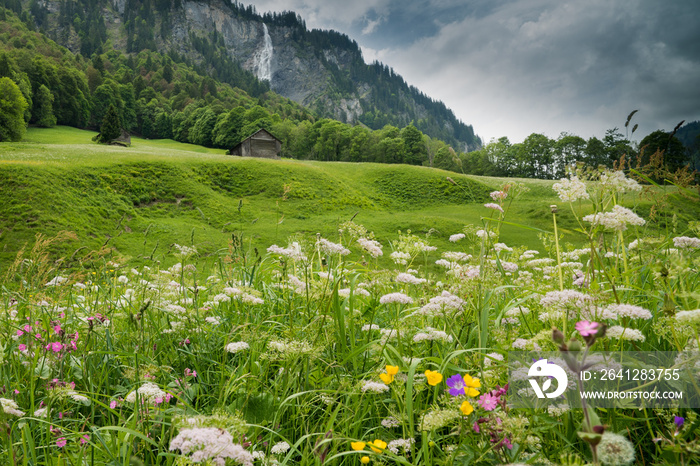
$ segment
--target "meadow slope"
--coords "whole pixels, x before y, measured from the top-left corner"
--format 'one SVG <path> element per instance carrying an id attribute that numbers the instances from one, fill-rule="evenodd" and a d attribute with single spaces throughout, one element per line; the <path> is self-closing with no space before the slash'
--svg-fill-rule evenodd
<path id="1" fill-rule="evenodd" d="M 54 252 L 77 260 L 102 247 L 104 257 L 136 260 L 166 258 L 173 244 L 194 244 L 206 256 L 226 247 L 233 234 L 243 238 L 244 247 L 264 249 L 274 243 L 285 245 L 290 235 L 335 237 L 339 224 L 352 218 L 384 241 L 394 237 L 398 229 L 429 237 L 436 246 L 446 246 L 448 237 L 470 223 L 478 228 L 492 212 L 483 207 L 489 192 L 509 183 L 527 188 L 511 205 L 506 221 L 517 225 L 503 225 L 502 240 L 509 244 L 540 246 L 539 233 L 552 230 L 549 205 L 558 201 L 551 189 L 552 181 L 500 179 L 465 176 L 425 167 L 288 160 L 267 160 L 226 156 L 222 151 L 165 140 L 145 140 L 134 138 L 132 148 L 101 146 L 91 142 L 93 132 L 64 127 L 49 129 L 30 128 L 23 143 L 0 143 L 0 264 L 11 262 L 23 246 L 31 247 L 37 234 L 52 235 L 64 230 L 74 232 L 78 239 L 54 245 Z M 559 221 L 565 242 L 581 242 L 570 212 L 563 210 Z M 681 222 L 691 219 L 698 213 L 696 206 L 679 213 Z M 636 206 L 643 213 L 649 213 L 652 201 Z"/>

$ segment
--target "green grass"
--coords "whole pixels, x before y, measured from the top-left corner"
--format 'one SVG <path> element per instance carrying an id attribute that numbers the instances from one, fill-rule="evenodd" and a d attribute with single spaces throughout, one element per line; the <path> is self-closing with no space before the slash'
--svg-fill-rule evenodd
<path id="1" fill-rule="evenodd" d="M 501 241 L 541 248 L 537 229 L 551 231 L 550 204 L 558 202 L 549 181 L 502 179 L 464 176 L 435 169 L 414 166 L 255 159 L 226 156 L 223 151 L 167 140 L 150 141 L 134 137 L 131 148 L 97 145 L 90 140 L 96 133 L 67 127 L 48 129 L 30 128 L 23 143 L 0 143 L 0 265 L 13 260 L 21 246 L 32 244 L 37 233 L 51 235 L 63 230 L 75 232 L 79 240 L 58 246 L 55 252 L 72 255 L 79 248 L 83 248 L 75 258 L 104 246 L 111 248 L 109 254 L 133 259 L 166 256 L 173 243 L 193 243 L 207 255 L 225 247 L 234 232 L 243 236 L 246 246 L 264 249 L 274 242 L 283 245 L 292 234 L 320 234 L 335 239 L 339 224 L 352 218 L 375 233 L 380 242 L 394 237 L 397 229 L 431 237 L 431 242 L 445 250 L 449 245 L 447 238 L 469 224 L 480 226 L 491 211 L 483 207 L 489 192 L 507 183 L 519 182 L 530 189 L 511 205 L 506 221 L 531 228 L 503 225 Z M 580 243 L 572 213 L 562 208 L 560 227 L 567 242 Z M 446 181 L 449 175 L 458 185 Z"/>

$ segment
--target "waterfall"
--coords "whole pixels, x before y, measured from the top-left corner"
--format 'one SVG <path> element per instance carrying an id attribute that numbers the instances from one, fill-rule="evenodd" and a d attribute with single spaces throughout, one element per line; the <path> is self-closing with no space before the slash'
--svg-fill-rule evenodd
<path id="1" fill-rule="evenodd" d="M 272 42 L 266 24 L 263 22 L 264 35 L 263 48 L 256 53 L 256 66 L 258 79 L 270 81 L 272 77 L 271 66 L 273 51 Z"/>

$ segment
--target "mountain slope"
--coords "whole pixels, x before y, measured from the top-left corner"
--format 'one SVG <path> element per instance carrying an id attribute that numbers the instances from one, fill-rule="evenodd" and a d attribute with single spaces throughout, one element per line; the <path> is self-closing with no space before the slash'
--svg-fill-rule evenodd
<path id="1" fill-rule="evenodd" d="M 262 81 L 254 95 L 265 92 L 268 80 L 270 89 L 313 110 L 320 116 L 351 123 L 361 122 L 372 129 L 379 129 L 388 124 L 403 127 L 413 122 L 416 127 L 429 136 L 443 140 L 461 150 L 478 148 L 481 144 L 472 127 L 459 121 L 443 103 L 434 101 L 407 83 L 388 67 L 378 63 L 366 64 L 357 43 L 334 31 L 307 30 L 304 21 L 292 12 L 261 16 L 250 6 L 219 0 L 201 1 L 183 0 L 66 0 L 59 2 L 32 0 L 24 3 L 25 15 L 31 14 L 35 24 L 61 45 L 87 56 L 105 51 L 111 47 L 130 53 L 148 49 L 170 54 L 177 61 L 183 59 L 206 70 L 215 78 L 236 86 L 241 78 L 240 69 L 252 72 Z"/>

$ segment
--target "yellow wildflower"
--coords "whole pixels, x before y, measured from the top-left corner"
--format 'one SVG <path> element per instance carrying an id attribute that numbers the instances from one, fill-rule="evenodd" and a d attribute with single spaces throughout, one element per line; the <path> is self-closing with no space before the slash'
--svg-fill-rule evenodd
<path id="1" fill-rule="evenodd" d="M 465 391 L 466 395 L 470 397 L 474 397 L 478 396 L 480 392 L 476 388 L 481 388 L 480 380 L 477 378 L 472 378 L 470 375 L 466 374 L 464 376 L 465 387 Z"/>
<path id="2" fill-rule="evenodd" d="M 472 413 L 474 410 L 473 406 L 467 401 L 466 400 L 461 404 L 460 409 L 461 413 L 466 416 Z"/>
<path id="3" fill-rule="evenodd" d="M 351 446 L 353 450 L 358 451 L 363 450 L 365 447 L 366 443 L 364 442 L 359 441 L 357 442 L 351 442 Z"/>
<path id="4" fill-rule="evenodd" d="M 387 447 L 387 443 L 379 439 L 375 440 L 369 444 L 370 448 L 376 453 L 380 453 Z"/>
<path id="5" fill-rule="evenodd" d="M 371 461 L 370 460 L 369 456 L 362 456 L 360 460 L 361 463 L 363 464 L 367 464 Z"/>
<path id="6" fill-rule="evenodd" d="M 443 379 L 443 375 L 436 371 L 426 370 L 425 373 L 426 378 L 427 376 L 427 381 L 429 385 L 434 386 L 435 386 L 440 383 Z"/>

